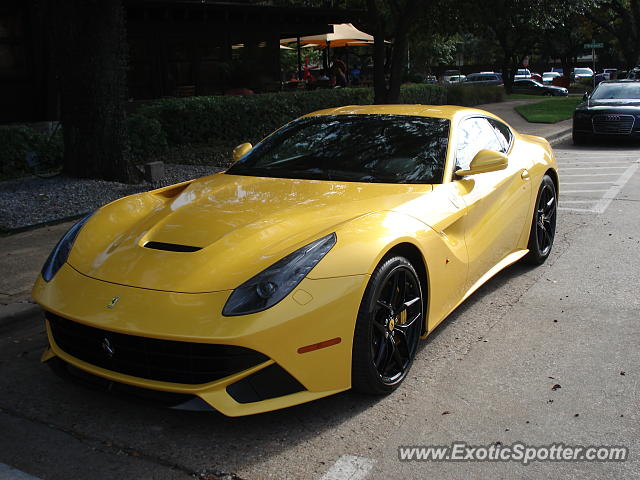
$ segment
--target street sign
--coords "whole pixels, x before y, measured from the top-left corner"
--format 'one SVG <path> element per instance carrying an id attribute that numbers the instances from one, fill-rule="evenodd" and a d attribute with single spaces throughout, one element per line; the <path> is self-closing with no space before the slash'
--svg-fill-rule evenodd
<path id="1" fill-rule="evenodd" d="M 584 44 L 584 48 L 587 49 L 596 49 L 603 48 L 605 44 L 601 43 L 591 43 L 589 44 Z"/>

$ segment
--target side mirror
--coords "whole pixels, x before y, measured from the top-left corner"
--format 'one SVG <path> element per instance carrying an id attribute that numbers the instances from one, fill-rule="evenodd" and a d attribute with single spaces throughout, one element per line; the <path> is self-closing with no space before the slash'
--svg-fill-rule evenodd
<path id="1" fill-rule="evenodd" d="M 508 157 L 504 153 L 487 150 L 480 150 L 475 156 L 471 162 L 467 170 L 458 170 L 454 173 L 460 177 L 482 173 L 492 172 L 502 170 L 506 168 L 508 164 Z"/>
<path id="2" fill-rule="evenodd" d="M 585 92 L 583 96 L 583 101 L 588 101 L 590 97 L 590 96 L 589 92 Z"/>
<path id="3" fill-rule="evenodd" d="M 234 148 L 232 154 L 232 158 L 233 162 L 236 162 L 253 148 L 252 144 L 247 142 L 248 143 L 243 143 Z"/>

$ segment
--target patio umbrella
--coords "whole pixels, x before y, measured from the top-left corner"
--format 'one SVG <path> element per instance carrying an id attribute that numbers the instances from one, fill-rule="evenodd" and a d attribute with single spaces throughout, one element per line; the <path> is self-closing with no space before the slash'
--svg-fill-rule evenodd
<path id="1" fill-rule="evenodd" d="M 361 31 L 348 22 L 344 24 L 332 24 L 333 32 L 324 34 L 300 37 L 281 39 L 280 44 L 286 44 L 296 42 L 300 59 L 300 52 L 301 44 L 303 41 L 306 45 L 315 45 L 319 48 L 327 48 L 327 57 L 330 48 L 370 45 L 374 44 L 374 36 Z M 301 65 L 299 60 L 298 71 L 301 72 Z M 348 64 L 345 74 L 348 76 Z"/>
<path id="2" fill-rule="evenodd" d="M 374 37 L 371 35 L 361 31 L 356 28 L 350 23 L 344 24 L 333 24 L 333 32 L 319 35 L 299 37 L 300 42 L 307 44 L 312 44 L 324 47 L 339 47 L 353 45 L 362 42 L 366 44 L 373 43 Z M 281 44 L 297 42 L 299 39 L 294 37 L 280 40 Z"/>

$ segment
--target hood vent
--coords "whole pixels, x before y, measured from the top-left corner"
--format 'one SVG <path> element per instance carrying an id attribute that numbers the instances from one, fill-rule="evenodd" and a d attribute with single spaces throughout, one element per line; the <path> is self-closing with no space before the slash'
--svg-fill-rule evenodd
<path id="1" fill-rule="evenodd" d="M 143 247 L 157 250 L 177 252 L 193 252 L 201 250 L 201 247 L 190 246 L 186 245 L 174 244 L 154 241 L 150 241 L 146 243 Z"/>

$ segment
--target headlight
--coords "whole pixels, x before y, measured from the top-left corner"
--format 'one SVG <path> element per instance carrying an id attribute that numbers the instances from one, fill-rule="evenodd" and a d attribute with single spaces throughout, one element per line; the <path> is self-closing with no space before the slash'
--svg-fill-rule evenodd
<path id="1" fill-rule="evenodd" d="M 336 234 L 332 233 L 305 246 L 288 255 L 238 287 L 232 292 L 221 313 L 225 316 L 235 316 L 254 313 L 270 308 L 289 294 L 330 250 L 336 244 Z"/>
<path id="2" fill-rule="evenodd" d="M 80 220 L 69 229 L 54 248 L 45 262 L 41 271 L 43 279 L 47 282 L 51 280 L 66 261 L 77 236 L 82 227 L 91 216 L 93 212 Z"/>
<path id="3" fill-rule="evenodd" d="M 591 115 L 589 113 L 585 112 L 575 112 L 574 117 L 575 120 L 580 121 L 587 121 L 591 119 Z"/>

